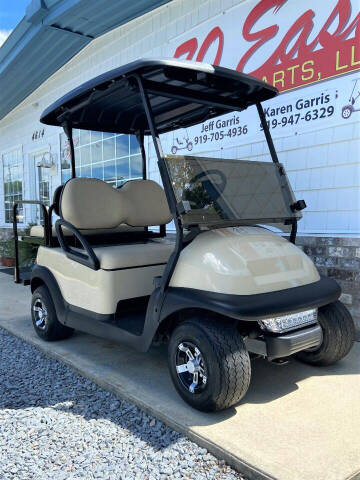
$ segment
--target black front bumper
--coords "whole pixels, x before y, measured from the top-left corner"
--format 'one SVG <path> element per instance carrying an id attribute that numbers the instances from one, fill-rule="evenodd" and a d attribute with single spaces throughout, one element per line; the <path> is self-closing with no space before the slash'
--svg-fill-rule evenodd
<path id="1" fill-rule="evenodd" d="M 337 300 L 342 292 L 336 280 L 326 277 L 321 277 L 318 281 L 305 285 L 266 293 L 247 295 L 239 295 L 218 293 L 187 288 L 169 287 L 166 292 L 166 296 L 161 314 L 162 320 L 174 312 L 188 308 L 200 308 L 213 311 L 239 320 L 254 321 L 321 307 Z"/>
<path id="2" fill-rule="evenodd" d="M 249 352 L 258 354 L 267 357 L 269 360 L 286 357 L 303 350 L 318 346 L 321 344 L 323 339 L 322 330 L 319 324 L 317 324 L 300 330 L 296 330 L 279 336 L 266 336 L 262 339 L 257 339 L 245 338 L 245 344 Z"/>

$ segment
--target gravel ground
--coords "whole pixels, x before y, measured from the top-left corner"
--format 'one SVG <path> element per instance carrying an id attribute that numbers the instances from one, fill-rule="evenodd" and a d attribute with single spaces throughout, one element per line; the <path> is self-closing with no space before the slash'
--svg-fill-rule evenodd
<path id="1" fill-rule="evenodd" d="M 126 480 L 190 479 L 199 480 L 245 480 L 223 462 L 219 461 L 205 450 L 127 402 L 118 400 L 115 396 L 75 373 L 68 367 L 44 355 L 28 344 L 0 329 L 0 480 L 37 480 L 73 480 L 77 479 Z"/>

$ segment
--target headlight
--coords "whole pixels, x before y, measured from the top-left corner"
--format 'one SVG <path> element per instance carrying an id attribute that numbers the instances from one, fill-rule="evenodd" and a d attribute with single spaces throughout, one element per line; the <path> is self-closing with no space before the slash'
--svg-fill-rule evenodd
<path id="1" fill-rule="evenodd" d="M 311 324 L 316 323 L 317 321 L 317 309 L 313 309 L 301 312 L 268 319 L 261 320 L 258 322 L 261 328 L 268 331 L 276 333 L 280 333 L 288 331 Z"/>

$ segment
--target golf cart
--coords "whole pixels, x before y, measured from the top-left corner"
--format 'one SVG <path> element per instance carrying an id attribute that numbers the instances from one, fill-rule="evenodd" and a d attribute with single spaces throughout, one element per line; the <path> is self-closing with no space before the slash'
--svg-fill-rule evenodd
<path id="1" fill-rule="evenodd" d="M 360 78 L 358 78 L 353 80 L 354 84 L 352 91 L 350 95 L 349 100 L 350 103 L 342 108 L 342 117 L 345 119 L 349 119 L 353 112 L 360 111 L 360 107 L 355 103 L 359 104 L 360 95 L 360 91 L 359 89 L 355 95 L 355 90 L 359 81 L 360 81 Z"/>
<path id="2" fill-rule="evenodd" d="M 173 140 L 173 145 L 171 148 L 171 154 L 176 155 L 179 150 L 185 150 L 192 151 L 193 147 L 193 143 L 191 142 L 187 133 L 186 131 L 186 135 L 183 136 L 183 140 L 179 139 L 177 136 L 175 140 Z M 176 144 L 175 142 L 176 139 Z"/>
<path id="3" fill-rule="evenodd" d="M 32 295 L 31 313 L 36 333 L 46 341 L 68 338 L 75 329 L 120 342 L 145 353 L 153 343 L 167 342 L 169 370 L 175 387 L 184 400 L 199 410 L 212 411 L 228 408 L 242 400 L 249 386 L 251 374 L 250 356 L 277 361 L 292 355 L 309 364 L 328 365 L 337 362 L 349 352 L 354 340 L 354 326 L 350 314 L 339 301 L 340 288 L 334 280 L 319 275 L 313 263 L 295 244 L 297 222 L 306 203 L 295 200 L 283 166 L 279 163 L 261 103 L 278 95 L 275 88 L 257 79 L 222 67 L 177 60 L 139 60 L 99 76 L 70 92 L 44 111 L 41 123 L 63 127 L 70 144 L 72 178 L 56 190 L 52 207 L 43 211 L 45 244 L 40 246 L 30 280 Z M 160 139 L 161 134 L 188 127 L 229 112 L 239 112 L 256 105 L 272 161 L 245 161 L 189 156 L 164 155 Z M 76 178 L 72 128 L 137 135 L 143 159 L 143 179 L 126 181 L 118 190 L 96 178 Z M 147 178 L 144 138 L 151 134 L 163 186 Z M 275 225 L 291 229 L 290 240 L 269 230 Z M 177 236 L 173 241 L 166 232 L 166 225 L 173 220 Z M 53 230 L 52 213 L 59 215 Z"/>

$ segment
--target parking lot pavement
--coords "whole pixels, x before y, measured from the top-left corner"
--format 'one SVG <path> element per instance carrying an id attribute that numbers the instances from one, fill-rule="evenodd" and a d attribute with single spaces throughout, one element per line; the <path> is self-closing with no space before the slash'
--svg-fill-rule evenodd
<path id="1" fill-rule="evenodd" d="M 0 478 L 5 480 L 46 480 L 96 479 L 107 480 L 151 480 L 184 478 L 198 480 L 240 480 L 242 477 L 205 450 L 128 402 L 119 400 L 112 394 L 105 391 L 89 380 L 77 374 L 67 366 L 46 356 L 30 345 L 0 329 Z"/>
<path id="2" fill-rule="evenodd" d="M 166 350 L 162 348 L 153 349 L 146 354 L 141 354 L 124 347 L 81 333 L 66 341 L 49 343 L 42 342 L 34 333 L 29 316 L 30 293 L 24 287 L 12 285 L 10 278 L 0 274 L 0 325 L 43 351 L 67 364 L 105 389 L 138 406 L 145 412 L 157 418 L 224 460 L 250 479 L 307 480 L 354 480 L 360 477 L 360 365 L 360 343 L 356 344 L 348 357 L 335 366 L 323 368 L 310 367 L 293 360 L 287 365 L 280 367 L 258 359 L 252 363 L 252 381 L 248 394 L 237 407 L 217 414 L 203 414 L 192 409 L 181 400 L 172 386 L 166 364 Z"/>

